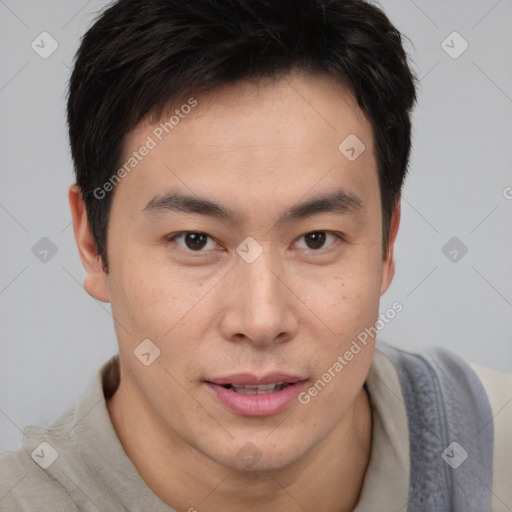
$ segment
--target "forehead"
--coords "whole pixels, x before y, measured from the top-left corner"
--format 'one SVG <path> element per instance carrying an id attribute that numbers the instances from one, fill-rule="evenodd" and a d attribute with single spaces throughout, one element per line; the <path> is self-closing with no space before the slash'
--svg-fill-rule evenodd
<path id="1" fill-rule="evenodd" d="M 296 190 L 295 200 L 317 187 L 329 188 L 340 184 L 355 193 L 371 184 L 375 185 L 377 176 L 372 127 L 348 87 L 326 75 L 314 75 L 297 73 L 278 79 L 236 82 L 193 97 L 195 104 L 193 108 L 182 108 L 187 102 L 187 96 L 172 103 L 160 120 L 146 120 L 125 137 L 122 159 L 122 164 L 150 139 L 153 147 L 123 182 L 122 187 L 131 189 L 132 195 L 147 199 L 144 205 L 139 202 L 140 210 L 156 194 L 177 186 L 185 191 L 203 196 L 213 195 L 220 199 L 230 190 L 238 190 L 248 201 L 250 197 L 262 196 L 268 203 L 269 188 L 276 190 Z M 357 158 L 352 160 L 355 150 Z"/>

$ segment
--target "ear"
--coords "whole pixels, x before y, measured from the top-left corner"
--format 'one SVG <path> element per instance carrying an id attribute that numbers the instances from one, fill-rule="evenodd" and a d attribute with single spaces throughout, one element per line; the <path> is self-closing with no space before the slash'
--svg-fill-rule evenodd
<path id="1" fill-rule="evenodd" d="M 381 284 L 380 295 L 384 294 L 390 285 L 394 276 L 395 268 L 394 255 L 393 257 L 394 246 L 400 222 L 401 208 L 401 199 L 399 196 L 391 219 L 390 226 L 388 249 L 387 254 L 384 260 L 383 264 Z"/>
<path id="2" fill-rule="evenodd" d="M 81 260 L 86 270 L 87 274 L 84 280 L 84 288 L 91 296 L 103 302 L 109 302 L 109 294 L 107 282 L 107 277 L 104 271 L 101 259 L 97 252 L 96 245 L 89 227 L 85 206 L 80 189 L 77 184 L 72 184 L 69 189 L 68 195 L 73 221 L 73 229 L 76 242 Z"/>

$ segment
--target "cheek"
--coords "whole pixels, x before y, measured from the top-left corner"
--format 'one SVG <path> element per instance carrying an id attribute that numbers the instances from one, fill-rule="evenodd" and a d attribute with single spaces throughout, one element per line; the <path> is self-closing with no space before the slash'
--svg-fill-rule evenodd
<path id="1" fill-rule="evenodd" d="M 204 356 L 201 352 L 201 342 L 208 337 L 211 327 L 208 310 L 214 307 L 215 293 L 213 286 L 193 279 L 187 279 L 182 272 L 164 265 L 151 265 L 141 260 L 133 260 L 122 265 L 122 273 L 112 275 L 112 310 L 114 315 L 119 344 L 123 346 L 123 351 L 131 357 L 134 351 L 144 339 L 150 339 L 160 351 L 158 358 L 159 367 L 166 369 L 171 375 L 193 375 L 193 362 L 201 361 Z M 138 361 L 129 363 L 138 369 Z"/>
<path id="2" fill-rule="evenodd" d="M 330 328 L 331 334 L 335 333 L 345 338 L 359 328 L 364 327 L 369 321 L 374 322 L 378 314 L 380 291 L 381 261 L 361 248 L 336 265 L 309 273 L 305 272 L 295 278 L 299 292 L 297 296 L 322 320 L 326 327 Z"/>
<path id="3" fill-rule="evenodd" d="M 358 393 L 367 375 L 373 357 L 375 340 L 373 328 L 378 317 L 379 307 L 379 289 L 375 278 L 362 279 L 356 274 L 342 278 L 332 279 L 328 285 L 324 287 L 322 297 L 318 299 L 317 306 L 318 315 L 321 319 L 322 332 L 315 330 L 309 337 L 315 340 L 314 350 L 309 349 L 311 369 L 314 376 L 311 387 L 306 390 L 303 401 L 309 401 L 321 410 L 328 411 L 328 415 L 334 422 L 341 418 Z"/>
<path id="4" fill-rule="evenodd" d="M 112 273 L 110 289 L 112 290 L 112 306 L 117 308 L 119 314 L 139 333 L 147 335 L 151 334 L 158 338 L 171 329 L 181 318 L 185 316 L 197 300 L 197 295 L 201 293 L 202 283 L 187 286 L 187 284 L 176 270 L 140 257 L 141 258 L 128 258 L 119 265 Z"/>
<path id="5" fill-rule="evenodd" d="M 322 392 L 322 401 L 328 397 L 341 406 L 351 399 L 362 384 L 371 362 L 374 345 L 374 334 L 371 329 L 378 318 L 380 295 L 380 264 L 378 259 L 369 257 L 366 261 L 361 255 L 334 271 L 329 279 L 322 280 L 320 286 L 309 287 L 310 292 L 306 299 L 308 308 L 316 314 L 310 317 L 315 324 L 309 323 L 309 338 L 315 340 L 315 349 L 309 352 L 311 356 L 311 367 L 316 379 L 321 379 L 320 384 L 330 382 L 327 386 L 331 391 Z M 335 395 L 330 393 L 336 388 Z"/>

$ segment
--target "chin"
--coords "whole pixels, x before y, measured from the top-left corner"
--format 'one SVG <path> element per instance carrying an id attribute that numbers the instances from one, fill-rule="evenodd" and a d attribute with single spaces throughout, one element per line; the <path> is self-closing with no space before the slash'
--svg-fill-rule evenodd
<path id="1" fill-rule="evenodd" d="M 224 465 L 238 471 L 252 473 L 274 471 L 280 471 L 292 465 L 304 456 L 307 450 L 303 442 L 292 441 L 289 436 L 285 445 L 283 441 L 262 437 L 256 439 L 247 437 L 242 441 L 238 441 L 232 444 L 229 448 L 229 452 L 225 454 Z M 233 445 L 237 448 L 231 448 Z"/>

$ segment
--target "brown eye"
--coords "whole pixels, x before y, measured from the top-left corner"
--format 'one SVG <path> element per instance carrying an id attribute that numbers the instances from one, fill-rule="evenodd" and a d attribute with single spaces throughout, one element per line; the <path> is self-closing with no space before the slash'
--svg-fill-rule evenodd
<path id="1" fill-rule="evenodd" d="M 301 236 L 296 244 L 299 244 L 299 248 L 308 250 L 313 251 L 319 252 L 323 249 L 327 249 L 339 241 L 343 241 L 344 239 L 342 235 L 340 234 L 331 233 L 330 231 L 314 231 Z M 304 239 L 305 245 L 301 243 Z M 329 243 L 329 238 L 331 240 Z"/>
<path id="2" fill-rule="evenodd" d="M 182 232 L 168 239 L 171 241 L 174 241 L 184 249 L 188 249 L 194 252 L 206 252 L 201 250 L 208 245 L 209 235 L 203 233 L 197 232 Z M 184 241 L 180 243 L 176 240 L 181 239 Z"/>
<path id="3" fill-rule="evenodd" d="M 321 232 L 315 232 L 304 235 L 304 237 L 307 242 L 308 248 L 313 249 L 320 249 L 324 244 L 326 239 L 326 235 L 325 232 L 319 231 Z"/>
<path id="4" fill-rule="evenodd" d="M 202 249 L 206 245 L 207 239 L 207 235 L 199 233 L 187 233 L 185 236 L 185 243 L 188 248 L 195 250 Z"/>

